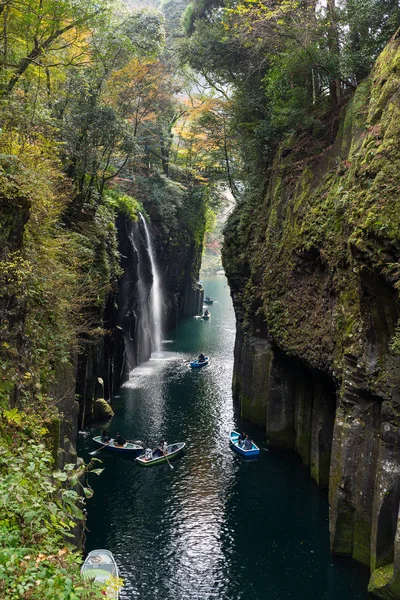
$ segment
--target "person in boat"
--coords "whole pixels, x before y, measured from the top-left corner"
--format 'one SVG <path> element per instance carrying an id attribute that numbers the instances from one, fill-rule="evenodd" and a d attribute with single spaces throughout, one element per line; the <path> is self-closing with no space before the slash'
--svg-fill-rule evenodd
<path id="1" fill-rule="evenodd" d="M 157 457 L 164 456 L 165 452 L 166 444 L 167 443 L 163 441 L 165 440 L 161 440 L 157 448 L 154 450 L 153 455 L 153 456 Z"/>
<path id="2" fill-rule="evenodd" d="M 246 434 L 244 432 L 240 432 L 242 433 L 239 433 L 238 441 L 238 445 L 241 446 L 242 446 L 246 437 Z"/>
<path id="3" fill-rule="evenodd" d="M 102 443 L 107 443 L 112 439 L 108 436 L 108 432 L 105 430 L 103 430 L 101 435 L 101 439 Z"/>
<path id="4" fill-rule="evenodd" d="M 119 446 L 123 446 L 126 442 L 125 438 L 118 432 L 115 438 L 114 443 Z"/>
<path id="5" fill-rule="evenodd" d="M 209 316 L 210 313 L 209 312 L 207 308 L 204 313 L 204 316 L 207 316 L 205 317 Z"/>
<path id="6" fill-rule="evenodd" d="M 203 362 L 207 359 L 205 359 L 205 355 L 202 353 L 201 353 L 198 358 L 198 362 Z"/>
<path id="7" fill-rule="evenodd" d="M 252 442 L 247 433 L 243 444 L 244 449 L 248 450 L 252 448 Z"/>

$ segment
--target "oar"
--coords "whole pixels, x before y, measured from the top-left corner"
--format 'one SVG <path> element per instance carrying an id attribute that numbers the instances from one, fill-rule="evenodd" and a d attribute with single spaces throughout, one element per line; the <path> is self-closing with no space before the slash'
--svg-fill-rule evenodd
<path id="1" fill-rule="evenodd" d="M 166 459 L 166 460 L 169 465 L 171 469 L 174 469 L 173 465 L 170 463 L 164 451 L 163 450 L 163 454 Z"/>
<path id="2" fill-rule="evenodd" d="M 99 452 L 106 447 L 107 447 L 107 445 L 103 445 L 102 447 L 94 451 L 89 453 L 92 456 L 96 455 Z"/>

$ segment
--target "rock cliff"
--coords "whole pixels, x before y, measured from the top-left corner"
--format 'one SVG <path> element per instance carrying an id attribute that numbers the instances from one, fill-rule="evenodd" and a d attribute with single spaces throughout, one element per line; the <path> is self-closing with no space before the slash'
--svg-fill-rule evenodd
<path id="1" fill-rule="evenodd" d="M 350 556 L 370 567 L 372 575 L 370 585 L 371 598 L 400 598 L 400 522 L 398 518 L 400 495 L 400 327 L 400 199 L 400 39 L 395 37 L 381 54 L 370 77 L 362 83 L 343 109 L 337 124 L 327 123 L 324 141 L 310 134 L 284 140 L 268 173 L 262 197 L 254 195 L 237 206 L 226 227 L 223 259 L 232 292 L 237 319 L 233 393 L 243 417 L 265 429 L 269 443 L 297 450 L 318 485 L 329 488 L 331 547 L 334 553 Z"/>

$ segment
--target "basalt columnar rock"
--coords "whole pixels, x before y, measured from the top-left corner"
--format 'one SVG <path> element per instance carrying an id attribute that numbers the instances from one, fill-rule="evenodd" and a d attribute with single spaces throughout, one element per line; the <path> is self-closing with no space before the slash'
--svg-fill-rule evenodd
<path id="1" fill-rule="evenodd" d="M 226 227 L 223 257 L 237 316 L 237 330 L 233 391 L 243 416 L 263 428 L 270 443 L 297 450 L 318 484 L 329 489 L 331 546 L 333 553 L 350 556 L 370 567 L 372 575 L 370 586 L 371 598 L 400 598 L 400 523 L 398 519 L 400 495 L 400 195 L 400 39 L 395 37 L 379 57 L 370 77 L 362 83 L 342 111 L 335 138 L 316 141 L 311 134 L 285 140 L 275 158 L 261 199 L 254 197 L 237 206 Z"/>

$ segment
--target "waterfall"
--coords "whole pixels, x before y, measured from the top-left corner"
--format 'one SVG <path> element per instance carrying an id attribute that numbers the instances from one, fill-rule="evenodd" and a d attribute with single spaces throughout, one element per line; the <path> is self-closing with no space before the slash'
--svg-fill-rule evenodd
<path id="1" fill-rule="evenodd" d="M 128 217 L 121 215 L 118 219 L 117 224 L 119 243 L 119 249 L 123 274 L 119 281 L 117 296 L 110 308 L 110 314 L 107 320 L 110 329 L 114 327 L 116 339 L 115 349 L 109 349 L 116 368 L 115 385 L 129 378 L 129 374 L 133 369 L 149 360 L 152 354 L 160 350 L 161 344 L 162 319 L 163 311 L 160 276 L 156 262 L 152 242 L 152 236 L 142 215 L 137 221 L 133 221 Z M 117 310 L 116 323 L 113 324 L 112 313 Z"/>
<path id="2" fill-rule="evenodd" d="M 159 273 L 157 267 L 152 241 L 146 222 L 142 214 L 141 215 L 141 219 L 145 233 L 148 253 L 151 265 L 153 280 L 150 297 L 151 303 L 152 322 L 151 351 L 160 351 L 161 347 L 162 327 L 162 297 L 160 279 Z"/>

